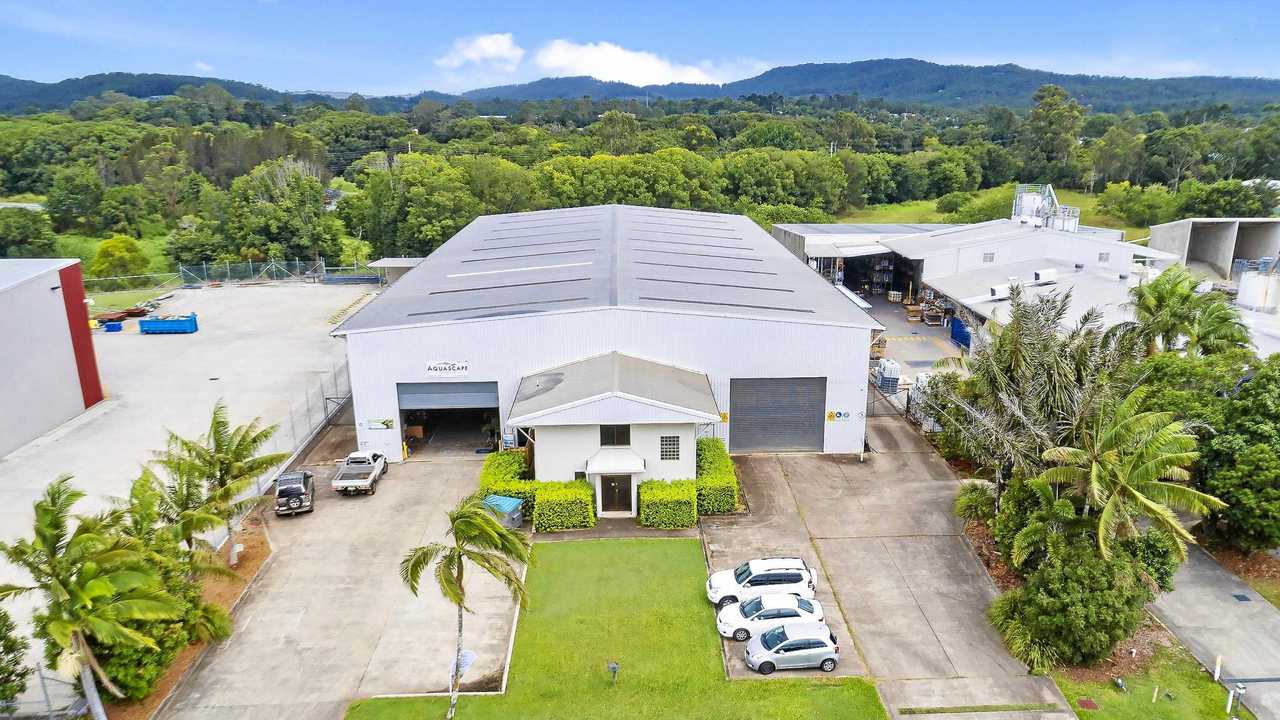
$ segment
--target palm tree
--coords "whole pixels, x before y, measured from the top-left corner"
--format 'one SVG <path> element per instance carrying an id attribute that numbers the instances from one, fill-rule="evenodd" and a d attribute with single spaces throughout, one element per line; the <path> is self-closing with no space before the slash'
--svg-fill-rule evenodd
<path id="1" fill-rule="evenodd" d="M 504 584 L 522 608 L 527 604 L 527 590 L 513 563 L 528 564 L 531 546 L 523 532 L 503 527 L 493 512 L 483 502 L 484 493 L 477 493 L 462 500 L 448 515 L 447 542 L 435 542 L 411 549 L 400 564 L 401 577 L 412 593 L 417 596 L 422 572 L 434 564 L 434 576 L 438 591 L 457 608 L 456 644 L 454 664 L 450 679 L 450 703 L 446 718 L 453 718 L 456 710 L 460 682 L 464 611 L 472 612 L 467 606 L 464 573 L 467 563 L 473 564 Z"/>
<path id="2" fill-rule="evenodd" d="M 196 440 L 186 439 L 170 431 L 168 449 L 157 457 L 157 463 L 166 468 L 173 478 L 198 477 L 204 481 L 210 506 L 223 521 L 228 535 L 229 563 L 233 567 L 237 560 L 231 520 L 261 502 L 261 498 L 255 496 L 237 501 L 260 476 L 286 459 L 287 453 L 256 454 L 278 429 L 277 425 L 262 426 L 259 417 L 244 425 L 231 426 L 225 404 L 220 400 L 214 405 L 208 431 Z"/>
<path id="3" fill-rule="evenodd" d="M 1119 326 L 1125 332 L 1134 333 L 1143 339 L 1147 347 L 1147 355 L 1178 349 L 1179 342 L 1185 339 L 1182 349 L 1187 353 L 1210 354 L 1249 345 L 1248 331 L 1241 322 L 1238 310 L 1220 292 L 1196 293 L 1199 282 L 1185 266 L 1175 265 L 1165 270 L 1153 280 L 1130 289 L 1130 302 L 1136 321 Z"/>
<path id="4" fill-rule="evenodd" d="M 1006 322 L 989 321 L 975 333 L 970 353 L 963 359 L 939 362 L 941 369 L 955 368 L 967 373 L 968 395 L 954 391 L 948 383 L 938 383 L 939 391 L 935 395 L 932 382 L 924 400 L 944 426 L 956 430 L 972 460 L 994 471 L 998 493 L 1003 490 L 1003 479 L 1013 472 L 1030 477 L 1043 469 L 1042 453 L 1048 448 L 1075 442 L 1113 390 L 1115 371 L 1140 356 L 1142 351 L 1131 335 L 1103 331 L 1098 313 L 1090 309 L 1072 326 L 1065 321 L 1073 299 L 1070 291 L 1025 299 L 1020 287 L 1012 287 Z"/>
<path id="5" fill-rule="evenodd" d="M 1194 317 L 1182 330 L 1186 339 L 1182 349 L 1187 355 L 1202 355 L 1218 353 L 1249 346 L 1250 342 L 1249 332 L 1241 321 L 1239 311 L 1217 292 L 1198 296 L 1194 306 Z"/>
<path id="6" fill-rule="evenodd" d="M 35 517 L 32 537 L 12 543 L 0 543 L 0 554 L 30 574 L 32 585 L 0 585 L 0 600 L 39 590 L 49 599 L 46 611 L 48 637 L 61 649 L 57 668 L 66 674 L 77 675 L 95 720 L 107 720 L 94 677 L 113 695 L 123 698 L 123 693 L 109 679 L 93 654 L 94 643 L 155 648 L 155 640 L 125 625 L 126 621 L 171 619 L 180 616 L 182 604 L 159 588 L 158 578 L 133 540 L 116 532 L 121 519 L 118 511 L 91 517 L 71 515 L 72 506 L 85 495 L 71 486 L 69 476 L 62 476 L 50 484 L 34 506 Z"/>
<path id="7" fill-rule="evenodd" d="M 1196 542 L 1174 514 L 1180 512 L 1202 515 L 1227 507 L 1221 500 L 1181 484 L 1191 479 L 1187 468 L 1198 458 L 1196 437 L 1183 422 L 1175 420 L 1170 412 L 1138 412 L 1147 394 L 1146 388 L 1137 388 L 1108 413 L 1099 416 L 1079 447 L 1059 446 L 1045 451 L 1043 459 L 1056 465 L 1040 474 L 1041 481 L 1066 489 L 1084 500 L 1084 516 L 1089 517 L 1097 509 L 1097 541 L 1101 554 L 1109 560 L 1113 540 L 1138 534 L 1138 520 L 1143 519 L 1174 536 L 1179 556 L 1186 559 L 1186 543 Z"/>
<path id="8" fill-rule="evenodd" d="M 1026 522 L 1013 538 L 1010 559 L 1015 567 L 1022 568 L 1035 555 L 1043 553 L 1050 558 L 1059 557 L 1067 548 L 1066 538 L 1071 534 L 1071 528 L 1079 528 L 1080 520 L 1076 508 L 1069 499 L 1058 497 L 1051 485 L 1038 479 L 1028 481 L 1027 486 L 1035 493 L 1038 506 L 1028 514 Z"/>

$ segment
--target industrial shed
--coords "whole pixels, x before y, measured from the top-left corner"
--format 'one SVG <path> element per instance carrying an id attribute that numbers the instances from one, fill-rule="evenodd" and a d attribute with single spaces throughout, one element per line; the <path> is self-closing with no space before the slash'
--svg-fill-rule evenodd
<path id="1" fill-rule="evenodd" d="M 641 479 L 691 477 L 696 436 L 721 436 L 733 452 L 812 451 L 838 454 L 863 450 L 869 347 L 878 323 L 744 216 L 613 205 L 479 217 L 333 332 L 346 339 L 360 448 L 404 460 L 405 436 L 421 432 L 428 438 L 450 422 L 482 422 L 485 412 L 497 420 L 505 442 L 531 443 L 539 480 L 588 478 L 607 502 L 601 511 L 634 514 L 634 487 Z M 410 418 L 426 414 L 425 431 L 410 426 Z"/>
<path id="2" fill-rule="evenodd" d="M 90 330 L 80 263 L 75 259 L 0 259 L 0 337 L 4 337 L 5 351 L 0 353 L 0 376 L 6 378 L 4 397 L 0 409 L 0 456 L 5 455 L 77 415 L 104 398 Z"/>

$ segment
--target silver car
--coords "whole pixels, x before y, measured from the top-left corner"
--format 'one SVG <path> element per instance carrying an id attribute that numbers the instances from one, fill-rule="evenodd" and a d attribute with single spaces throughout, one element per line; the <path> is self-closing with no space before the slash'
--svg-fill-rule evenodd
<path id="1" fill-rule="evenodd" d="M 744 650 L 746 664 L 752 669 L 764 675 L 772 674 L 776 669 L 793 669 L 818 668 L 825 672 L 833 672 L 839 663 L 839 647 L 835 636 L 825 623 L 793 623 L 776 627 L 760 634 L 749 641 Z"/>

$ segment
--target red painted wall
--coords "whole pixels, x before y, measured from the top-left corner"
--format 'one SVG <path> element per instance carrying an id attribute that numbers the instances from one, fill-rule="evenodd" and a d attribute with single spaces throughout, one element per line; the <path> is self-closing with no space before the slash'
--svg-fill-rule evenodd
<path id="1" fill-rule="evenodd" d="M 92 406 L 104 398 L 95 356 L 90 328 L 81 267 L 78 263 L 59 270 L 59 278 L 66 311 L 67 320 L 85 408 Z"/>

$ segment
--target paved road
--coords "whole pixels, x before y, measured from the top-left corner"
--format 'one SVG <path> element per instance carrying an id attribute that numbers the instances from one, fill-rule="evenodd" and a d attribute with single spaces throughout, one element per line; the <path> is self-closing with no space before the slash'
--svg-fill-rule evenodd
<path id="1" fill-rule="evenodd" d="M 1175 575 L 1175 591 L 1161 595 L 1151 606 L 1155 614 L 1194 655 L 1203 666 L 1213 668 L 1219 655 L 1223 657 L 1223 675 L 1230 683 L 1243 681 L 1246 685 L 1245 703 L 1260 720 L 1280 720 L 1280 611 L 1241 580 L 1224 569 L 1202 548 L 1191 547 L 1188 560 Z"/>
<path id="2" fill-rule="evenodd" d="M 825 572 L 825 602 L 836 600 L 848 625 L 836 634 L 850 633 L 893 718 L 906 708 L 1050 703 L 1063 709 L 1051 712 L 981 713 L 985 720 L 1069 718 L 1071 714 L 1057 687 L 1047 678 L 1028 676 L 1025 666 L 1013 659 L 985 618 L 985 608 L 998 593 L 966 542 L 950 509 L 959 483 L 949 469 L 911 426 L 896 417 L 870 418 L 868 429 L 872 451 L 862 463 L 857 456 L 801 455 L 754 455 L 736 459 L 752 513 L 749 517 L 703 522 L 712 567 L 727 567 L 732 561 L 763 553 L 800 552 L 821 562 Z M 969 716 L 948 714 L 949 720 Z"/>
<path id="3" fill-rule="evenodd" d="M 465 456 L 433 457 L 392 467 L 373 496 L 342 497 L 324 489 L 314 514 L 273 520 L 269 527 L 275 552 L 263 574 L 237 611 L 235 635 L 209 653 L 159 717 L 163 720 L 340 720 L 350 699 L 375 695 L 446 690 L 454 645 L 454 609 L 430 586 L 416 599 L 402 586 L 397 565 L 407 548 L 442 538 L 446 524 L 444 510 L 475 489 L 481 462 L 469 446 Z M 497 688 L 506 654 L 514 609 L 508 595 L 497 582 L 476 572 L 468 578 L 468 601 L 474 612 L 465 618 L 465 646 L 479 655 L 466 680 Z M 331 472 L 331 464 L 316 469 Z"/>

